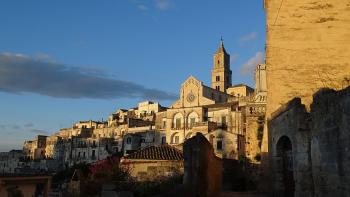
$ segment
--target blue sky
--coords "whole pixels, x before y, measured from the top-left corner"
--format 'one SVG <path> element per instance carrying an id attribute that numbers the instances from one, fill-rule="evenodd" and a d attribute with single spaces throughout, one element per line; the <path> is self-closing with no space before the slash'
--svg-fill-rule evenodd
<path id="1" fill-rule="evenodd" d="M 97 120 L 105 119 L 117 109 L 133 107 L 139 102 L 149 98 L 158 101 L 163 105 L 167 106 L 175 100 L 181 83 L 189 76 L 193 75 L 208 85 L 210 84 L 210 72 L 212 65 L 212 56 L 218 46 L 221 36 L 223 37 L 226 49 L 231 55 L 231 68 L 233 72 L 233 83 L 246 83 L 253 86 L 252 69 L 255 64 L 263 61 L 265 41 L 265 14 L 262 0 L 116 0 L 107 0 L 101 1 L 93 0 L 75 1 L 63 0 L 59 1 L 35 0 L 29 1 L 13 0 L 0 2 L 0 134 L 0 151 L 21 148 L 23 141 L 32 139 L 37 134 L 51 134 L 63 127 L 70 127 L 75 121 L 92 119 Z"/>

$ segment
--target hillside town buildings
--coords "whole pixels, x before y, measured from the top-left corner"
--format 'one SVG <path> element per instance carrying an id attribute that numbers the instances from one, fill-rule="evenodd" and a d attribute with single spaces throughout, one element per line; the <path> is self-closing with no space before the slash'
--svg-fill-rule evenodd
<path id="1" fill-rule="evenodd" d="M 179 90 L 179 98 L 168 107 L 161 106 L 158 102 L 147 101 L 139 103 L 135 108 L 127 109 L 119 109 L 110 115 L 106 121 L 79 121 L 70 128 L 65 128 L 50 136 L 37 136 L 34 140 L 25 142 L 23 148 L 23 157 L 32 160 L 55 160 L 58 168 L 62 169 L 78 163 L 93 163 L 113 155 L 119 155 L 126 156 L 149 147 L 160 147 L 171 146 L 181 151 L 183 143 L 197 133 L 202 133 L 212 145 L 216 155 L 221 158 L 230 159 L 238 159 L 244 157 L 256 162 L 260 161 L 260 150 L 261 140 L 259 136 L 260 128 L 264 123 L 264 117 L 266 98 L 266 77 L 264 65 L 257 65 L 255 81 L 257 85 L 255 89 L 243 84 L 232 85 L 232 72 L 230 68 L 230 57 L 225 48 L 222 39 L 213 57 L 213 64 L 211 76 L 211 85 L 207 86 L 201 81 L 193 76 L 184 81 Z M 52 169 L 47 167 L 43 169 Z"/>

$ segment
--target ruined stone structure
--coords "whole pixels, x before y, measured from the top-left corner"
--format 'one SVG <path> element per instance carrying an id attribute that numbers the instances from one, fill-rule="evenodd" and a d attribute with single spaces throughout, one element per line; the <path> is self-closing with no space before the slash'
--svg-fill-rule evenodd
<path id="1" fill-rule="evenodd" d="M 203 197 L 210 196 L 217 193 L 221 191 L 222 185 L 222 178 L 223 168 L 221 159 L 215 156 L 212 146 L 202 134 L 198 133 L 196 136 L 186 141 L 184 145 L 184 157 L 185 161 L 184 166 L 184 179 L 183 184 L 189 189 L 193 195 L 191 196 L 199 196 Z"/>
<path id="2" fill-rule="evenodd" d="M 350 87 L 346 89 L 338 92 L 330 89 L 324 89 L 315 94 L 309 113 L 299 98 L 294 99 L 287 104 L 281 107 L 277 112 L 272 115 L 272 119 L 269 125 L 269 133 L 271 137 L 270 152 L 272 164 L 273 179 L 273 190 L 275 195 L 294 196 L 350 196 L 350 162 L 349 158 L 350 140 Z"/>

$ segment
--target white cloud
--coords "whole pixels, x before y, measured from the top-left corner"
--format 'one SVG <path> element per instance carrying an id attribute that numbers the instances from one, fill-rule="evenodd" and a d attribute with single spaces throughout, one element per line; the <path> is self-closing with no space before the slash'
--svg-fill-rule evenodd
<path id="1" fill-rule="evenodd" d="M 256 32 L 252 32 L 248 34 L 241 37 L 240 40 L 240 41 L 245 42 L 251 41 L 256 39 L 258 37 L 258 33 Z"/>
<path id="2" fill-rule="evenodd" d="M 173 5 L 172 1 L 170 0 L 155 0 L 155 4 L 156 8 L 158 8 L 160 10 L 166 10 L 170 9 Z"/>
<path id="3" fill-rule="evenodd" d="M 244 75 L 248 75 L 253 74 L 255 69 L 258 64 L 264 63 L 265 55 L 264 53 L 259 51 L 245 63 L 241 66 L 240 71 L 240 73 Z"/>
<path id="4" fill-rule="evenodd" d="M 138 9 L 144 11 L 146 11 L 150 9 L 146 6 L 142 4 L 141 4 L 137 6 Z"/>

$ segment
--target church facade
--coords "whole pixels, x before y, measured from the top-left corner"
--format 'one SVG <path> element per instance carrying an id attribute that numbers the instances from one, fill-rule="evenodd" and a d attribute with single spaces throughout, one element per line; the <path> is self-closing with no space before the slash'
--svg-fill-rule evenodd
<path id="1" fill-rule="evenodd" d="M 252 160 L 258 155 L 260 150 L 259 143 L 255 143 L 257 146 L 250 146 L 250 142 L 246 141 L 258 136 L 258 126 L 254 127 L 250 127 L 246 124 L 248 119 L 250 124 L 254 124 L 260 121 L 257 117 L 264 116 L 264 103 L 257 104 L 254 89 L 244 84 L 239 84 L 232 86 L 232 72 L 230 66 L 230 57 L 225 48 L 222 39 L 218 49 L 213 56 L 213 65 L 211 75 L 211 87 L 204 85 L 203 82 L 191 76 L 182 84 L 179 93 L 179 99 L 175 102 L 166 110 L 164 118 L 166 125 L 166 139 L 168 144 L 175 146 L 181 146 L 185 141 L 199 132 L 203 134 L 212 145 L 217 156 L 229 159 L 238 159 L 242 156 L 250 156 Z M 256 72 L 257 87 L 261 87 L 263 80 L 263 68 L 260 64 Z M 250 133 L 251 138 L 246 138 L 247 134 L 247 127 Z M 245 117 L 256 117 L 251 120 Z M 261 92 L 261 88 L 257 88 L 257 91 Z M 261 109 L 257 106 L 262 104 Z M 261 113 L 256 112 L 260 109 Z M 253 140 L 258 142 L 258 139 Z"/>

